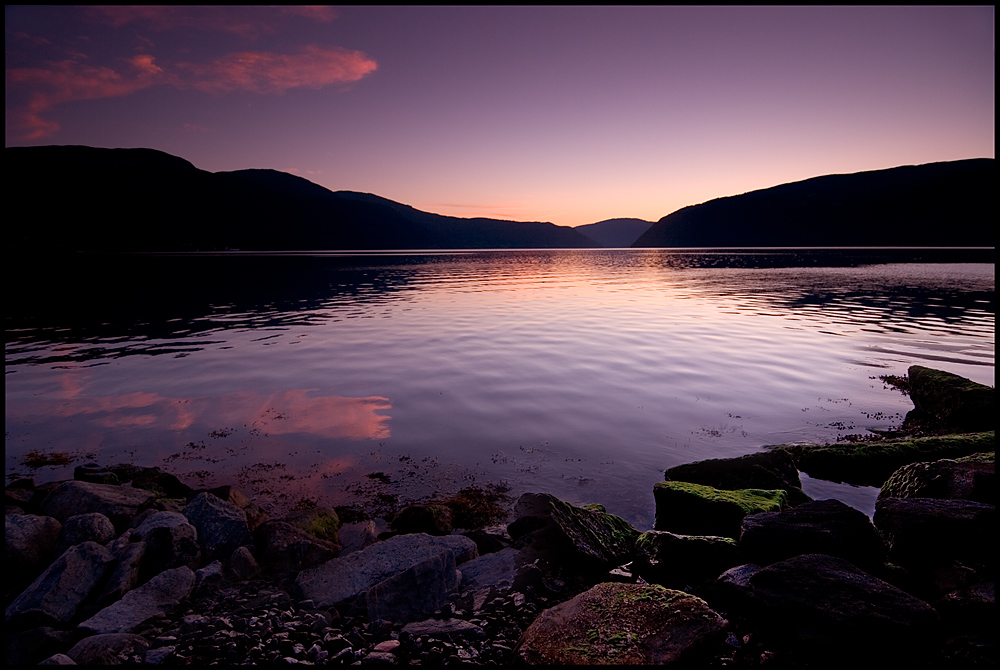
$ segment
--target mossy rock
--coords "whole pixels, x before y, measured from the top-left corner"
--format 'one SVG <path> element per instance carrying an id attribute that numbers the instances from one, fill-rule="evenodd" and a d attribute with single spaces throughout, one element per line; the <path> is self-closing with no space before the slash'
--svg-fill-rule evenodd
<path id="1" fill-rule="evenodd" d="M 789 452 L 800 470 L 814 478 L 863 486 L 881 487 L 896 470 L 911 463 L 957 458 L 995 450 L 995 431 L 976 433 L 954 434 L 905 439 L 893 439 L 874 442 L 842 443 L 823 445 L 810 444 L 776 445 L 767 448 Z"/>
<path id="2" fill-rule="evenodd" d="M 995 429 L 994 388 L 980 384 L 958 375 L 939 370 L 914 365 L 908 369 L 909 393 L 915 408 L 914 417 L 907 416 L 907 422 L 927 423 L 928 418 L 932 422 L 960 431 L 978 431 Z"/>
<path id="3" fill-rule="evenodd" d="M 553 665 L 666 665 L 704 660 L 724 637 L 727 623 L 701 599 L 687 593 L 658 586 L 614 583 L 601 583 L 565 602 L 543 612 L 524 632 L 518 646 L 518 660 L 523 663 Z"/>
<path id="4" fill-rule="evenodd" d="M 293 511 L 286 515 L 284 520 L 316 538 L 339 545 L 339 532 L 341 524 L 335 510 L 323 507 L 318 507 Z"/>
<path id="5" fill-rule="evenodd" d="M 518 518 L 507 527 L 516 548 L 520 549 L 529 561 L 539 557 L 549 565 L 565 571 L 584 573 L 601 573 L 631 560 L 639 532 L 620 517 L 596 510 L 571 505 L 549 494 L 525 493 L 519 500 L 513 513 Z"/>
<path id="6" fill-rule="evenodd" d="M 798 470 L 790 454 L 782 451 L 765 450 L 734 458 L 712 459 L 683 464 L 667 469 L 664 474 L 665 481 L 680 481 L 704 485 L 723 490 L 759 489 L 784 489 L 788 495 L 788 504 L 797 505 L 811 500 L 802 490 Z"/>
<path id="7" fill-rule="evenodd" d="M 963 499 L 995 505 L 996 496 L 994 452 L 958 459 L 945 459 L 928 462 L 911 463 L 895 471 L 881 487 L 879 498 L 918 498 Z"/>
<path id="8" fill-rule="evenodd" d="M 723 490 L 708 486 L 686 482 L 664 482 L 654 484 L 654 498 L 656 506 L 654 529 L 684 535 L 708 535 L 738 538 L 743 518 L 749 514 L 780 511 L 787 507 L 787 493 L 780 489 L 769 490 L 757 489 Z"/>

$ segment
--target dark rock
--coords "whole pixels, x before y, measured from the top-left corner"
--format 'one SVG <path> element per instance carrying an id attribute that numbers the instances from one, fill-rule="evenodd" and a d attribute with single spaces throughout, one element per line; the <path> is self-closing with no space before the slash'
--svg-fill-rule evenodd
<path id="1" fill-rule="evenodd" d="M 99 512 L 92 512 L 69 517 L 63 525 L 59 538 L 59 546 L 57 550 L 60 554 L 71 546 L 87 541 L 93 541 L 103 546 L 116 537 L 115 529 L 109 518 Z"/>
<path id="2" fill-rule="evenodd" d="M 452 512 L 447 506 L 435 504 L 417 505 L 406 507 L 395 516 L 390 524 L 390 528 L 394 531 L 401 534 L 414 533 L 424 533 L 432 535 L 445 535 L 451 532 L 452 526 Z"/>
<path id="3" fill-rule="evenodd" d="M 323 540 L 288 522 L 271 520 L 263 523 L 254 530 L 254 542 L 257 556 L 263 568 L 278 574 L 286 574 L 303 570 L 323 563 L 337 556 L 340 546 L 331 542 Z"/>
<path id="4" fill-rule="evenodd" d="M 782 451 L 766 450 L 735 458 L 714 459 L 695 462 L 672 467 L 665 471 L 665 480 L 694 483 L 724 490 L 755 489 L 784 489 L 788 495 L 789 504 L 798 505 L 811 499 L 802 492 L 798 470 L 790 454 Z"/>
<path id="5" fill-rule="evenodd" d="M 63 522 L 75 515 L 96 512 L 103 514 L 110 519 L 118 533 L 124 532 L 141 506 L 151 501 L 155 497 L 152 493 L 140 489 L 79 481 L 68 481 L 60 484 L 47 495 L 41 504 L 43 512 Z"/>
<path id="6" fill-rule="evenodd" d="M 544 611 L 526 630 L 518 643 L 517 655 L 519 661 L 529 664 L 570 665 L 588 664 L 645 665 L 676 665 L 693 663 L 714 651 L 716 644 L 724 640 L 727 622 L 700 599 L 689 594 L 653 585 L 602 583 L 566 602 Z"/>
<path id="7" fill-rule="evenodd" d="M 364 596 L 369 620 L 381 619 L 402 623 L 424 619 L 436 610 L 440 609 L 457 590 L 460 573 L 456 570 L 454 554 L 449 551 L 443 551 L 420 562 L 406 570 L 390 577 L 369 589 Z"/>
<path id="8" fill-rule="evenodd" d="M 519 498 L 513 513 L 515 520 L 507 527 L 515 548 L 522 551 L 522 562 L 532 562 L 539 559 L 551 570 L 559 571 L 566 568 L 577 574 L 603 575 L 610 569 L 631 559 L 639 533 L 620 517 L 595 510 L 590 510 L 568 504 L 549 494 L 526 493 Z"/>
<path id="9" fill-rule="evenodd" d="M 946 562 L 954 559 L 982 563 L 992 562 L 996 556 L 995 541 L 995 506 L 964 500 L 951 500 L 928 498 L 879 498 L 876 502 L 876 510 L 872 520 L 889 545 L 891 560 L 906 565 L 915 565 Z"/>
<path id="10" fill-rule="evenodd" d="M 71 658 L 79 665 L 116 665 L 130 663 L 137 657 L 140 664 L 146 660 L 146 651 L 151 644 L 142 636 L 124 633 L 114 633 L 97 635 L 85 638 L 76 644 L 67 654 Z"/>
<path id="11" fill-rule="evenodd" d="M 503 580 L 513 585 L 520 562 L 518 549 L 508 548 L 501 551 L 483 556 L 463 564 L 461 571 L 462 577 L 461 590 L 477 589 L 489 586 L 498 586 Z"/>
<path id="12" fill-rule="evenodd" d="M 251 552 L 247 547 L 241 546 L 234 551 L 229 561 L 229 566 L 232 573 L 238 580 L 246 581 L 257 577 L 261 571 L 260 566 Z"/>
<path id="13" fill-rule="evenodd" d="M 764 512 L 775 512 L 785 508 L 787 495 L 783 490 L 744 489 L 740 490 L 722 490 L 703 485 L 684 482 L 660 482 L 654 485 L 654 498 L 656 506 L 654 529 L 686 535 L 708 535 L 738 538 L 744 516 Z"/>
<path id="14" fill-rule="evenodd" d="M 208 492 L 220 499 L 234 505 L 244 511 L 249 529 L 252 531 L 259 525 L 264 522 L 270 520 L 270 515 L 243 493 L 239 490 L 232 486 L 227 485 L 212 489 Z"/>
<path id="15" fill-rule="evenodd" d="M 38 663 L 38 665 L 78 665 L 72 658 L 65 654 L 55 654 Z"/>
<path id="16" fill-rule="evenodd" d="M 375 522 L 371 520 L 362 521 L 342 524 L 339 530 L 338 538 L 343 547 L 338 555 L 342 557 L 354 552 L 359 551 L 378 542 Z"/>
<path id="17" fill-rule="evenodd" d="M 8 625 L 17 626 L 63 624 L 70 623 L 80 606 L 100 582 L 112 557 L 108 550 L 95 542 L 84 542 L 69 549 L 58 558 L 7 607 L 5 615 Z"/>
<path id="18" fill-rule="evenodd" d="M 184 484 L 174 475 L 163 471 L 156 467 L 140 467 L 129 464 L 121 464 L 108 468 L 117 475 L 122 482 L 130 482 L 133 487 L 147 490 L 153 492 L 157 497 L 164 498 L 190 500 L 193 496 L 194 492 L 192 488 Z"/>
<path id="19" fill-rule="evenodd" d="M 74 480 L 108 485 L 119 486 L 121 482 L 115 473 L 104 468 L 95 463 L 90 463 L 78 466 L 74 469 Z"/>
<path id="20" fill-rule="evenodd" d="M 105 586 L 96 600 L 96 605 L 103 608 L 117 601 L 126 593 L 139 584 L 143 565 L 143 560 L 147 552 L 147 546 L 145 542 L 139 541 L 120 546 L 113 552 L 114 566 Z"/>
<path id="21" fill-rule="evenodd" d="M 820 658 L 823 665 L 857 661 L 902 663 L 923 660 L 940 640 L 935 634 L 940 618 L 930 605 L 864 572 L 843 559 L 819 554 L 808 554 L 782 561 L 757 571 L 749 577 L 748 596 L 752 603 L 751 616 L 769 638 L 793 655 L 799 664 Z"/>
<path id="22" fill-rule="evenodd" d="M 298 598 L 313 600 L 317 607 L 329 607 L 365 592 L 377 584 L 395 575 L 410 569 L 428 559 L 450 551 L 456 564 L 477 557 L 475 543 L 462 536 L 433 537 L 425 534 L 408 534 L 394 537 L 347 556 L 333 559 L 319 566 L 301 571 L 294 582 Z"/>
<path id="23" fill-rule="evenodd" d="M 896 470 L 883 485 L 878 498 L 923 498 L 962 499 L 995 505 L 996 495 L 995 460 L 964 458 L 957 460 L 945 459 L 929 462 L 912 463 Z"/>
<path id="24" fill-rule="evenodd" d="M 184 515 L 178 512 L 156 511 L 146 517 L 131 533 L 134 538 L 141 539 L 147 546 L 148 550 L 143 572 L 148 576 L 158 574 L 165 570 L 183 566 L 195 569 L 200 566 L 201 552 L 197 530 Z"/>
<path id="25" fill-rule="evenodd" d="M 228 559 L 238 547 L 249 544 L 252 540 L 245 512 L 235 505 L 212 494 L 203 492 L 195 497 L 184 509 L 183 514 L 197 530 L 197 535 L 203 551 L 203 560 Z"/>
<path id="26" fill-rule="evenodd" d="M 15 596 L 36 577 L 44 571 L 58 554 L 56 550 L 62 525 L 58 520 L 52 517 L 26 514 L 5 517 L 5 561 L 8 571 L 8 579 L 5 593 L 13 592 Z"/>
<path id="27" fill-rule="evenodd" d="M 930 418 L 940 425 L 959 432 L 995 430 L 994 389 L 948 372 L 914 365 L 908 369 L 909 394 L 919 415 Z"/>
<path id="28" fill-rule="evenodd" d="M 883 564 L 887 548 L 867 515 L 837 500 L 824 500 L 810 502 L 782 512 L 750 515 L 744 518 L 738 546 L 741 563 L 752 563 L 764 566 L 801 554 L 825 554 L 840 557 L 862 568 L 870 569 Z"/>
<path id="29" fill-rule="evenodd" d="M 995 432 L 983 432 L 979 433 L 942 435 L 901 439 L 888 439 L 871 442 L 845 442 L 823 445 L 808 444 L 774 445 L 768 449 L 786 451 L 791 454 L 799 469 L 813 478 L 864 486 L 881 486 L 898 469 L 910 463 L 962 457 L 995 450 Z"/>
<path id="30" fill-rule="evenodd" d="M 162 572 L 143 585 L 126 593 L 122 598 L 79 625 L 80 629 L 98 634 L 117 633 L 127 633 L 151 617 L 177 605 L 189 596 L 194 586 L 195 580 L 194 572 L 185 566 Z"/>
<path id="31" fill-rule="evenodd" d="M 649 531 L 639 537 L 636 547 L 636 557 L 632 565 L 633 571 L 647 581 L 671 588 L 679 588 L 715 579 L 723 572 L 738 563 L 736 542 L 729 537 L 679 535 L 665 531 Z"/>

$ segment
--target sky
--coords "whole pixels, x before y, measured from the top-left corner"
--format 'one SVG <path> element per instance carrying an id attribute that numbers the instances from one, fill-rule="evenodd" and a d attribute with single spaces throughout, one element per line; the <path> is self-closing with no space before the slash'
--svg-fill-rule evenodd
<path id="1" fill-rule="evenodd" d="M 151 148 L 174 154 L 209 172 L 256 168 L 286 170 L 330 189 L 369 192 L 424 210 L 454 216 L 546 221 L 571 227 L 622 216 L 656 220 L 687 205 L 816 176 L 995 155 L 994 7 L 787 7 L 455 7 L 5 6 L 5 146 L 74 145 Z"/>

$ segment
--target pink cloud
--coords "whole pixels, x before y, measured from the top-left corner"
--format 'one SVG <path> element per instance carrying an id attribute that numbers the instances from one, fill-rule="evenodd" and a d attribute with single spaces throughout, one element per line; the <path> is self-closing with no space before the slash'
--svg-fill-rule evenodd
<path id="1" fill-rule="evenodd" d="M 50 64 L 46 67 L 28 68 L 14 68 L 6 71 L 6 83 L 8 88 L 25 88 L 30 91 L 27 103 L 22 108 L 9 111 L 7 117 L 7 128 L 27 139 L 36 139 L 50 135 L 60 128 L 57 123 L 44 119 L 42 115 L 58 105 L 72 101 L 125 96 L 169 79 L 150 55 L 139 55 L 127 60 L 133 71 L 123 73 L 108 67 L 90 65 L 69 59 Z"/>
<path id="2" fill-rule="evenodd" d="M 182 63 L 176 66 L 177 73 L 169 72 L 155 63 L 153 55 L 141 54 L 127 59 L 128 66 L 120 71 L 110 67 L 86 65 L 84 56 L 46 64 L 41 67 L 8 69 L 6 73 L 7 92 L 26 91 L 25 103 L 10 105 L 7 116 L 7 132 L 19 139 L 34 140 L 52 135 L 59 130 L 59 124 L 44 116 L 55 107 L 66 102 L 125 96 L 155 85 L 164 84 L 214 93 L 248 91 L 263 94 L 279 94 L 291 88 L 304 87 L 317 89 L 334 84 L 352 83 L 376 70 L 377 63 L 361 52 L 310 45 L 298 54 L 281 54 L 269 52 L 240 52 L 227 55 L 206 64 Z"/>
<path id="3" fill-rule="evenodd" d="M 194 79 L 190 86 L 205 92 L 222 93 L 240 90 L 261 93 L 281 93 L 288 89 L 302 87 L 317 89 L 334 84 L 351 83 L 376 70 L 377 63 L 360 52 L 337 48 L 326 49 L 315 45 L 305 46 L 301 54 L 280 54 L 269 52 L 240 52 L 227 55 L 208 64 L 182 63 L 178 67 L 192 75 Z"/>

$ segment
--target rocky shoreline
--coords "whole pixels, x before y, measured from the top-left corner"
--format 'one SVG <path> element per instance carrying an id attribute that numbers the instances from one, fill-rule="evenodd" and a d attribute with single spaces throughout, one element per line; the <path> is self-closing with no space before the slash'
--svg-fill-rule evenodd
<path id="1" fill-rule="evenodd" d="M 38 485 L 24 478 L 6 486 L 5 660 L 7 664 L 105 664 L 226 665 L 263 664 L 364 665 L 644 664 L 719 667 L 832 667 L 860 661 L 932 667 L 995 666 L 995 449 L 992 388 L 915 365 L 904 382 L 915 405 L 900 433 L 882 441 L 845 445 L 778 445 L 741 458 L 703 461 L 670 468 L 652 493 L 657 508 L 654 529 L 643 534 L 597 504 L 578 507 L 542 493 L 523 494 L 510 511 L 473 488 L 445 501 L 409 506 L 392 515 L 388 532 L 378 533 L 374 519 L 354 519 L 321 507 L 305 507 L 276 520 L 232 486 L 196 491 L 156 468 L 82 466 L 72 480 Z M 873 518 L 835 500 L 812 500 L 801 490 L 799 471 L 875 482 L 882 488 Z"/>

